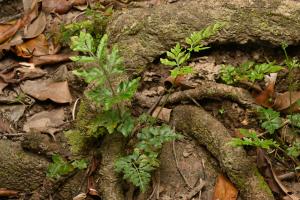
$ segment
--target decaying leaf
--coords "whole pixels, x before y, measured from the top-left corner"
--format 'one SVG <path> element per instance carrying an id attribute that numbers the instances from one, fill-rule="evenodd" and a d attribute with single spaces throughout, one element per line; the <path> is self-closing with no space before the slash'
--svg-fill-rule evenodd
<path id="1" fill-rule="evenodd" d="M 42 10 L 47 13 L 55 12 L 56 13 L 60 14 L 64 14 L 68 12 L 72 7 L 72 2 L 68 0 L 60 0 L 58 4 L 57 0 L 43 0 L 42 5 Z"/>
<path id="2" fill-rule="evenodd" d="M 224 175 L 220 174 L 217 179 L 215 187 L 214 194 L 212 199 L 215 200 L 236 200 L 238 195 L 238 191 L 235 187 Z"/>
<path id="3" fill-rule="evenodd" d="M 24 33 L 23 37 L 29 39 L 27 38 L 32 38 L 36 37 L 41 34 L 44 30 L 46 26 L 46 17 L 44 12 L 40 12 L 40 13 L 36 19 L 29 24 L 24 27 Z"/>
<path id="4" fill-rule="evenodd" d="M 0 133 L 12 133 L 13 131 L 13 130 L 10 125 L 9 121 L 5 119 L 0 116 L 1 117 L 0 120 Z"/>
<path id="5" fill-rule="evenodd" d="M 7 189 L 8 188 L 0 188 L 0 197 L 14 197 L 18 195 L 19 191 Z"/>
<path id="6" fill-rule="evenodd" d="M 18 31 L 22 24 L 22 20 L 20 19 L 16 21 L 16 23 L 12 26 L 10 26 L 5 30 L 1 32 L 0 33 L 0 44 L 4 42 L 15 35 L 16 32 Z"/>
<path id="7" fill-rule="evenodd" d="M 35 66 L 49 64 L 54 64 L 62 62 L 69 61 L 71 56 L 77 55 L 73 53 L 64 53 L 62 54 L 48 55 L 37 57 L 32 57 L 30 60 L 30 62 L 35 64 Z"/>
<path id="8" fill-rule="evenodd" d="M 72 199 L 74 200 L 82 200 L 86 199 L 87 196 L 86 193 L 81 193 L 79 194 Z"/>
<path id="9" fill-rule="evenodd" d="M 171 113 L 172 109 L 171 109 L 160 107 L 159 106 L 153 111 L 152 116 L 155 117 L 156 117 L 161 120 L 165 122 L 169 122 L 170 120 Z"/>
<path id="10" fill-rule="evenodd" d="M 72 98 L 69 90 L 68 83 L 67 81 L 59 82 L 54 82 L 50 80 L 36 80 L 34 81 L 25 81 L 22 85 L 21 83 L 21 88 L 23 92 L 39 100 L 44 101 L 48 99 L 58 103 L 68 103 L 72 102 Z"/>
<path id="11" fill-rule="evenodd" d="M 44 76 L 46 73 L 47 72 L 37 67 L 21 67 L 19 68 L 15 68 L 10 71 L 6 73 L 0 73 L 0 77 L 2 78 L 4 82 L 9 83 L 17 83 L 24 80 L 29 79 L 38 78 Z"/>
<path id="12" fill-rule="evenodd" d="M 258 148 L 257 151 L 257 166 L 260 172 L 263 176 L 269 187 L 272 191 L 274 193 L 278 195 L 282 192 L 281 191 L 274 178 L 270 167 L 266 159 L 264 150 L 260 148 Z"/>
<path id="13" fill-rule="evenodd" d="M 7 113 L 6 115 L 8 120 L 15 123 L 22 117 L 25 111 L 26 107 L 25 105 L 0 105 L 0 113 Z"/>
<path id="14" fill-rule="evenodd" d="M 4 93 L 3 92 L 3 89 L 9 84 L 5 83 L 1 78 L 0 80 L 0 94 Z"/>
<path id="15" fill-rule="evenodd" d="M 29 40 L 19 45 L 16 45 L 16 52 L 17 56 L 23 57 L 26 58 L 30 58 L 33 56 L 39 56 L 48 55 L 49 53 L 49 48 L 47 40 L 45 36 L 45 35 L 42 34 L 37 37 Z"/>
<path id="16" fill-rule="evenodd" d="M 57 110 L 47 111 L 43 111 L 36 114 L 27 119 L 26 123 L 24 125 L 23 130 L 26 132 L 32 132 L 30 131 L 45 133 L 53 134 L 59 130 L 59 128 L 64 122 L 65 117 L 63 109 L 55 109 Z"/>
<path id="17" fill-rule="evenodd" d="M 298 100 L 300 100 L 300 91 L 292 91 L 291 93 L 289 92 L 282 93 L 277 95 L 275 99 L 274 105 L 273 106 L 276 110 L 281 111 L 288 109 L 292 112 L 299 112 L 300 110 L 300 105 L 298 105 Z M 289 109 L 290 107 L 291 109 L 291 110 Z"/>
<path id="18" fill-rule="evenodd" d="M 259 95 L 255 97 L 255 102 L 259 105 L 270 108 L 271 106 L 272 108 L 272 102 L 270 100 L 274 97 L 276 78 L 277 80 L 277 73 L 271 73 L 270 76 L 265 76 L 266 86 L 266 87 Z"/>
<path id="19" fill-rule="evenodd" d="M 273 169 L 271 161 L 269 159 L 266 154 L 262 149 L 258 149 L 258 156 L 260 156 L 264 161 L 270 170 L 271 173 L 273 178 L 277 185 L 285 194 L 285 195 L 289 196 L 291 200 L 299 200 L 300 198 L 300 196 L 299 196 L 295 194 L 289 189 L 283 185 L 277 176 L 274 170 Z"/>

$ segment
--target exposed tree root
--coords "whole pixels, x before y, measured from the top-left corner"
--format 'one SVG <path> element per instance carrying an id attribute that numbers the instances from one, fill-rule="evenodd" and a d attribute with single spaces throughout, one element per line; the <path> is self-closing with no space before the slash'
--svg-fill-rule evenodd
<path id="1" fill-rule="evenodd" d="M 259 173 L 255 165 L 247 156 L 244 150 L 240 148 L 233 147 L 227 144 L 231 140 L 231 136 L 224 126 L 219 121 L 214 118 L 203 109 L 195 106 L 186 105 L 184 106 L 178 106 L 174 109 L 172 118 L 177 130 L 187 133 L 197 140 L 200 144 L 205 146 L 219 162 L 222 169 L 236 186 L 238 188 L 243 199 L 256 200 L 262 200 L 260 199 L 269 200 L 274 199 L 268 186 L 263 179 L 263 178 Z"/>
<path id="2" fill-rule="evenodd" d="M 254 109 L 258 108 L 254 101 L 253 97 L 251 95 L 247 90 L 240 88 L 227 85 L 213 82 L 204 82 L 196 88 L 182 91 L 175 92 L 169 95 L 165 95 L 161 100 L 159 105 L 166 104 L 174 104 L 179 103 L 182 101 L 187 101 L 191 99 L 199 100 L 207 98 L 214 99 L 229 99 L 234 101 L 248 108 Z M 150 107 L 157 102 L 157 98 L 153 98 L 147 97 L 142 95 L 142 93 L 136 93 L 136 97 L 141 106 Z"/>
<path id="3" fill-rule="evenodd" d="M 122 188 L 122 182 L 121 178 L 115 171 L 115 166 L 114 168 L 115 160 L 122 154 L 124 150 L 124 138 L 121 134 L 117 133 L 115 134 L 109 135 L 105 136 L 105 137 L 101 146 L 101 154 L 102 158 L 101 165 L 99 169 L 100 178 L 99 183 L 97 183 L 100 190 L 102 196 L 104 200 L 125 200 Z"/>

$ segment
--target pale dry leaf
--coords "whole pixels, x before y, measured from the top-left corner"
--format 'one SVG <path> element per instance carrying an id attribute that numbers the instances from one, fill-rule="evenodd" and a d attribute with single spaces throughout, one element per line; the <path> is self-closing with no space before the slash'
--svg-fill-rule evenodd
<path id="1" fill-rule="evenodd" d="M 291 92 L 286 92 L 277 94 L 273 107 L 275 109 L 279 111 L 281 111 L 289 108 L 293 106 L 293 110 L 296 111 L 298 110 L 299 112 L 299 107 L 300 107 L 297 102 L 300 100 L 300 91 L 293 91 L 290 93 Z"/>
<path id="2" fill-rule="evenodd" d="M 58 131 L 60 126 L 64 124 L 65 114 L 64 115 L 64 111 L 61 107 L 61 109 L 57 109 L 50 111 L 43 111 L 36 114 L 28 118 L 24 125 L 23 130 L 26 132 L 32 132 L 30 131 L 45 133 L 53 134 Z"/>
<path id="3" fill-rule="evenodd" d="M 81 193 L 79 194 L 72 199 L 74 200 L 82 200 L 86 199 L 87 196 L 86 193 Z"/>
<path id="4" fill-rule="evenodd" d="M 70 93 L 68 83 L 67 81 L 59 82 L 54 82 L 50 80 L 37 80 L 33 81 L 25 81 L 22 85 L 21 83 L 21 88 L 23 92 L 39 100 L 44 101 L 48 99 L 49 99 L 57 103 L 68 103 L 72 102 L 72 97 Z"/>
<path id="5" fill-rule="evenodd" d="M 156 117 L 161 120 L 165 122 L 169 122 L 170 121 L 170 117 L 171 115 L 172 109 L 165 108 L 161 107 L 157 106 L 159 107 L 155 107 L 157 108 L 153 111 L 152 116 L 156 118 Z"/>
<path id="6" fill-rule="evenodd" d="M 24 34 L 23 38 L 30 39 L 30 38 L 34 38 L 41 34 L 45 29 L 47 23 L 46 18 L 46 16 L 44 12 L 40 12 L 40 13 L 36 19 L 26 26 L 25 26 L 24 30 Z"/>

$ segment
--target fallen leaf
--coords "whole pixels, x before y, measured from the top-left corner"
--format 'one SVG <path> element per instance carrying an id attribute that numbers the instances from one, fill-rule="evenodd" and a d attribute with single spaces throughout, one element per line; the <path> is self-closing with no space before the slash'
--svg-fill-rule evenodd
<path id="1" fill-rule="evenodd" d="M 60 14 L 64 14 L 68 12 L 72 7 L 72 2 L 68 0 L 60 0 L 58 4 L 57 0 L 43 0 L 42 3 L 42 10 L 47 13 L 55 12 L 56 13 Z"/>
<path id="2" fill-rule="evenodd" d="M 18 83 L 24 80 L 38 78 L 44 76 L 46 73 L 47 72 L 37 67 L 21 67 L 19 68 L 15 68 L 10 71 L 6 73 L 0 73 L 0 77 L 2 78 L 4 82 L 9 83 Z"/>
<path id="3" fill-rule="evenodd" d="M 217 179 L 215 187 L 214 194 L 212 200 L 236 200 L 238 195 L 238 191 L 235 187 L 224 175 L 220 174 Z"/>
<path id="4" fill-rule="evenodd" d="M 0 121 L 0 133 L 13 133 L 13 130 L 10 125 L 9 121 L 3 118 L 1 118 Z"/>
<path id="5" fill-rule="evenodd" d="M 32 57 L 30 60 L 30 62 L 35 64 L 36 66 L 41 65 L 50 64 L 54 64 L 62 62 L 69 61 L 71 56 L 77 55 L 74 53 L 65 53 L 63 54 L 48 55 L 37 57 Z"/>
<path id="6" fill-rule="evenodd" d="M 15 45 L 17 46 L 15 47 L 17 56 L 23 57 L 26 58 L 30 58 L 33 56 L 39 56 L 48 55 L 49 53 L 49 48 L 47 40 L 44 34 L 40 34 L 38 37 L 31 39 L 19 45 Z"/>
<path id="7" fill-rule="evenodd" d="M 23 115 L 25 111 L 26 107 L 25 105 L 0 105 L 0 112 L 2 113 L 6 113 L 7 119 L 12 122 L 16 123 Z"/>
<path id="8" fill-rule="evenodd" d="M 87 196 L 86 193 L 81 193 L 79 194 L 72 199 L 74 200 L 82 200 L 86 199 Z"/>
<path id="9" fill-rule="evenodd" d="M 65 114 L 64 115 L 64 111 L 61 107 L 61 109 L 57 109 L 50 111 L 43 111 L 36 114 L 28 118 L 24 125 L 23 130 L 26 132 L 37 132 L 53 134 L 59 131 L 59 127 L 64 124 Z"/>
<path id="10" fill-rule="evenodd" d="M 169 109 L 161 107 L 158 106 L 153 112 L 152 115 L 152 117 L 156 118 L 156 117 L 161 120 L 165 122 L 169 122 L 170 120 L 171 113 L 172 109 Z"/>
<path id="11" fill-rule="evenodd" d="M 274 170 L 273 169 L 271 161 L 269 159 L 265 153 L 263 153 L 264 158 L 270 169 L 274 179 L 277 184 L 280 188 L 286 195 L 290 197 L 291 200 L 299 200 L 300 198 L 300 196 L 299 196 L 294 193 L 289 189 L 281 183 L 281 182 L 277 176 Z"/>
<path id="12" fill-rule="evenodd" d="M 36 37 L 41 34 L 44 30 L 46 26 L 46 16 L 44 12 L 40 12 L 40 13 L 36 19 L 29 24 L 27 24 L 24 28 L 24 33 L 23 38 L 25 38 L 27 39 Z"/>
<path id="13" fill-rule="evenodd" d="M 256 160 L 259 171 L 262 175 L 267 183 L 269 187 L 272 191 L 274 193 L 278 195 L 282 194 L 281 193 L 281 191 L 273 176 L 272 171 L 266 159 L 266 156 L 264 150 L 260 148 L 257 148 L 257 156 Z"/>
<path id="14" fill-rule="evenodd" d="M 1 78 L 0 80 L 0 94 L 4 93 L 3 92 L 3 89 L 9 84 L 5 83 Z"/>
<path id="15" fill-rule="evenodd" d="M 15 24 L 11 26 L 7 29 L 1 32 L 0 33 L 0 44 L 4 42 L 13 36 L 14 36 L 17 31 L 18 31 L 22 24 L 22 20 L 20 19 L 18 20 L 17 20 Z"/>
<path id="16" fill-rule="evenodd" d="M 277 73 L 271 73 L 270 76 L 265 76 L 266 86 L 266 87 L 259 95 L 255 97 L 255 102 L 259 105 L 270 108 L 271 106 L 272 108 L 272 102 L 270 100 L 271 98 L 272 100 L 275 94 L 275 85 L 277 77 Z"/>
<path id="17" fill-rule="evenodd" d="M 290 94 L 290 92 L 286 92 L 277 94 L 277 95 L 274 102 L 273 108 L 279 111 L 281 111 L 287 109 L 292 106 L 294 105 L 292 104 L 297 104 L 297 102 L 300 98 L 300 93 L 299 91 L 295 92 L 293 90 Z"/>
<path id="18" fill-rule="evenodd" d="M 0 197 L 14 197 L 18 195 L 19 191 L 7 189 L 8 188 L 0 188 Z"/>
<path id="19" fill-rule="evenodd" d="M 21 88 L 23 92 L 39 100 L 44 101 L 48 99 L 49 99 L 57 103 L 68 103 L 72 102 L 72 98 L 69 90 L 68 83 L 67 81 L 59 82 L 53 82 L 49 80 L 37 80 L 33 81 L 25 81 L 22 85 L 21 83 Z"/>

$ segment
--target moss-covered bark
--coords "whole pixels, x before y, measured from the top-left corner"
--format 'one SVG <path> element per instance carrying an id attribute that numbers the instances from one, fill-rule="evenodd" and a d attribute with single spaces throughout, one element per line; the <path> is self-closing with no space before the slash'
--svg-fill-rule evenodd
<path id="1" fill-rule="evenodd" d="M 262 0 L 258 1 L 238 0 L 233 1 L 215 0 L 191 0 L 189 1 L 178 1 L 178 3 L 158 6 L 151 9 L 147 8 L 130 9 L 130 10 L 116 12 L 112 20 L 108 26 L 108 30 L 112 43 L 116 43 L 120 48 L 125 60 L 126 64 L 129 69 L 137 69 L 144 66 L 152 61 L 171 47 L 177 42 L 184 42 L 184 38 L 190 35 L 193 31 L 197 31 L 216 21 L 220 21 L 227 22 L 227 27 L 217 35 L 209 39 L 207 43 L 231 43 L 244 44 L 248 42 L 253 42 L 262 45 L 266 44 L 273 45 L 280 45 L 284 41 L 291 45 L 300 45 L 300 3 L 296 1 L 282 0 Z"/>
<path id="2" fill-rule="evenodd" d="M 185 132 L 195 138 L 198 142 L 206 147 L 219 162 L 221 167 L 231 180 L 238 188 L 243 199 L 256 200 L 262 200 L 260 199 L 269 200 L 274 199 L 270 190 L 260 174 L 258 172 L 255 163 L 251 162 L 242 148 L 233 147 L 227 144 L 231 140 L 231 136 L 224 126 L 219 121 L 214 118 L 203 109 L 199 107 L 186 105 L 188 106 L 177 106 L 173 111 L 173 121 L 178 131 Z"/>

